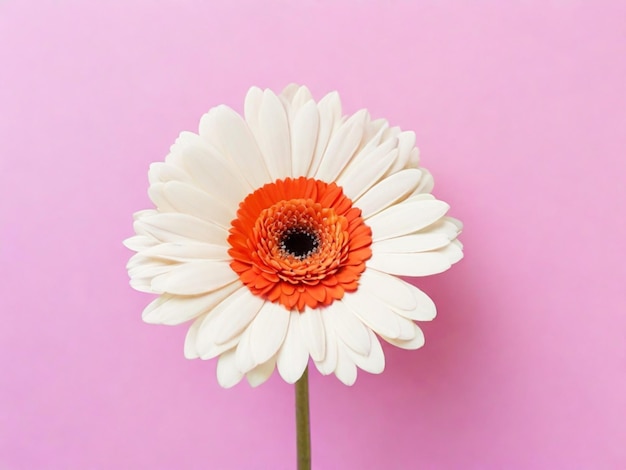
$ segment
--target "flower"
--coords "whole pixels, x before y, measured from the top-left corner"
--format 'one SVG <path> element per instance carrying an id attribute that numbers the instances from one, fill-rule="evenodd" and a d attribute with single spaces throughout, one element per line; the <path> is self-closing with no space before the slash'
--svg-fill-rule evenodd
<path id="1" fill-rule="evenodd" d="M 139 291 L 160 294 L 143 312 L 145 322 L 172 325 L 193 320 L 185 340 L 185 357 L 208 359 L 218 357 L 217 378 L 222 387 L 232 387 L 245 376 L 253 387 L 266 381 L 276 367 L 284 380 L 292 384 L 299 379 L 311 358 L 322 375 L 334 374 L 346 385 L 355 383 L 358 368 L 373 373 L 383 372 L 385 361 L 379 338 L 403 349 L 417 349 L 424 344 L 424 336 L 415 321 L 430 321 L 436 314 L 435 305 L 425 293 L 396 276 L 426 276 L 444 271 L 462 258 L 462 245 L 457 239 L 462 224 L 445 215 L 450 207 L 430 194 L 434 183 L 429 172 L 420 167 L 414 132 L 404 132 L 382 120 L 372 120 L 365 109 L 343 118 L 338 93 L 332 92 L 316 103 L 307 88 L 290 84 L 280 95 L 257 88 L 250 89 L 245 100 L 245 118 L 226 106 L 215 107 L 200 119 L 199 134 L 182 132 L 163 162 L 150 165 L 148 193 L 156 208 L 135 213 L 135 235 L 124 242 L 135 254 L 127 264 L 132 286 Z"/>

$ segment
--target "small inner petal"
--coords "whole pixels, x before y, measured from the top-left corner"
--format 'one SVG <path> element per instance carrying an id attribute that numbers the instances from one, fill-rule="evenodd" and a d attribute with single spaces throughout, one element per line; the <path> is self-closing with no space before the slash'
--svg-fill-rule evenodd
<path id="1" fill-rule="evenodd" d="M 342 297 L 346 291 L 357 289 L 359 277 L 365 268 L 365 261 L 371 257 L 371 230 L 364 222 L 358 210 L 335 183 L 328 184 L 318 180 L 302 177 L 297 179 L 288 178 L 266 185 L 247 196 L 240 205 L 237 215 L 237 219 L 233 220 L 228 241 L 231 246 L 229 253 L 232 258 L 231 267 L 239 276 L 241 280 L 254 294 L 279 303 L 290 309 L 304 310 L 305 305 L 314 308 L 320 305 L 327 305 Z"/>

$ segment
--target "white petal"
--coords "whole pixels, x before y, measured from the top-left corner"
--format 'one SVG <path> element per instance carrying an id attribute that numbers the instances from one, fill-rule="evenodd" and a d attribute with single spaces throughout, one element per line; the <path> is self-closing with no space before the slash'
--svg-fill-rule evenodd
<path id="1" fill-rule="evenodd" d="M 308 351 L 305 345 L 300 331 L 299 322 L 300 314 L 296 311 L 291 311 L 290 313 L 288 329 L 285 339 L 279 351 L 277 358 L 277 364 L 280 375 L 287 383 L 293 384 L 301 377 L 307 364 L 309 356 Z"/>
<path id="2" fill-rule="evenodd" d="M 217 367 L 217 378 L 220 385 L 225 388 L 229 388 L 240 382 L 243 377 L 243 375 L 237 368 L 235 364 L 235 350 L 232 349 L 221 354 L 218 360 Z"/>
<path id="3" fill-rule="evenodd" d="M 355 316 L 352 311 L 347 308 L 344 303 L 340 301 L 336 301 L 327 315 L 324 315 L 324 321 L 330 327 L 326 330 L 332 328 L 339 338 L 350 348 L 357 353 L 364 356 L 368 356 L 371 349 L 370 336 L 368 332 L 368 328 L 364 326 L 360 319 Z"/>
<path id="4" fill-rule="evenodd" d="M 263 96 L 263 91 L 257 87 L 251 87 L 247 92 L 244 103 L 244 113 L 245 119 L 251 131 L 254 129 L 258 129 L 259 123 L 259 112 Z"/>
<path id="5" fill-rule="evenodd" d="M 246 373 L 254 368 L 257 364 L 254 360 L 252 352 L 251 333 L 251 328 L 246 328 L 241 337 L 238 343 L 236 353 L 236 364 L 238 369 L 244 373 Z"/>
<path id="6" fill-rule="evenodd" d="M 364 123 L 368 113 L 364 109 L 351 116 L 332 136 L 315 176 L 316 179 L 329 182 L 334 181 L 352 158 L 361 140 L 364 129 Z"/>
<path id="7" fill-rule="evenodd" d="M 314 362 L 317 368 L 322 375 L 328 375 L 333 373 L 337 366 L 337 353 L 338 349 L 337 342 L 338 342 L 336 333 L 332 324 L 332 317 L 337 304 L 337 302 L 335 302 L 332 307 L 327 308 L 322 311 L 322 319 L 324 323 L 325 333 L 325 354 L 323 360 Z"/>
<path id="8" fill-rule="evenodd" d="M 372 245 L 372 250 L 381 253 L 413 253 L 431 251 L 444 247 L 449 244 L 451 240 L 447 235 L 439 233 L 433 233 L 427 230 L 426 232 L 401 236 L 375 242 Z"/>
<path id="9" fill-rule="evenodd" d="M 309 90 L 306 86 L 297 86 L 295 92 L 290 100 L 293 112 L 297 112 L 307 103 L 313 100 L 313 98 Z"/>
<path id="10" fill-rule="evenodd" d="M 366 269 L 362 274 L 359 280 L 359 289 L 363 289 L 375 296 L 391 308 L 410 311 L 416 307 L 417 303 L 409 284 L 394 276 L 379 272 L 373 269 Z"/>
<path id="11" fill-rule="evenodd" d="M 217 150 L 211 148 L 206 144 L 201 147 L 191 147 L 185 150 L 183 157 L 184 164 L 187 170 L 194 180 L 195 184 L 207 193 L 222 201 L 228 207 L 236 207 L 253 188 L 241 176 Z"/>
<path id="12" fill-rule="evenodd" d="M 434 185 L 434 181 L 432 176 L 428 170 L 421 168 L 423 175 L 418 185 L 413 192 L 416 194 L 424 194 L 431 193 L 433 189 Z"/>
<path id="13" fill-rule="evenodd" d="M 189 328 L 186 335 L 184 345 L 184 354 L 185 358 L 190 359 L 195 359 L 200 357 L 196 347 L 196 342 L 197 334 L 201 324 L 204 320 L 204 316 L 199 316 L 201 317 L 196 318 L 192 324 Z"/>
<path id="14" fill-rule="evenodd" d="M 389 173 L 394 173 L 408 167 L 412 149 L 415 149 L 415 133 L 411 131 L 405 131 L 398 134 L 397 138 L 398 144 L 398 157 L 391 168 Z"/>
<path id="15" fill-rule="evenodd" d="M 319 115 L 317 107 L 314 101 L 309 101 L 296 113 L 295 118 L 292 124 L 292 169 L 294 177 L 306 175 L 311 163 L 315 150 L 319 126 Z"/>
<path id="16" fill-rule="evenodd" d="M 146 210 L 141 210 L 134 213 L 133 216 L 133 221 L 137 221 L 142 219 L 145 217 L 147 217 L 158 214 L 158 211 L 154 209 L 144 209 Z M 149 235 L 149 234 L 141 232 L 137 232 L 138 235 Z"/>
<path id="17" fill-rule="evenodd" d="M 225 343 L 245 330 L 249 324 L 263 305 L 265 301 L 261 298 L 251 293 L 247 287 L 243 287 L 230 295 L 213 309 L 210 315 L 208 315 L 200 328 L 198 335 L 198 342 L 220 344 Z"/>
<path id="18" fill-rule="evenodd" d="M 435 318 L 436 314 L 436 306 L 429 296 L 419 289 L 411 284 L 407 283 L 416 301 L 416 307 L 410 310 L 394 309 L 398 314 L 412 320 L 421 321 L 429 321 Z"/>
<path id="19" fill-rule="evenodd" d="M 387 170 L 395 160 L 398 152 L 395 148 L 385 155 L 370 159 L 365 159 L 350 165 L 338 180 L 338 184 L 342 187 L 344 192 L 350 199 L 354 200 L 363 194 L 373 186 Z"/>
<path id="20" fill-rule="evenodd" d="M 274 356 L 284 341 L 289 323 L 289 311 L 281 305 L 271 302 L 266 302 L 260 310 L 250 325 L 252 354 L 255 363 L 261 364 L 267 361 Z"/>
<path id="21" fill-rule="evenodd" d="M 368 355 L 360 355 L 347 346 L 342 345 L 350 358 L 356 365 L 358 367 L 370 373 L 377 374 L 383 372 L 385 365 L 385 359 L 383 351 L 379 341 L 375 334 L 369 329 L 369 339 L 372 346 Z"/>
<path id="22" fill-rule="evenodd" d="M 312 309 L 308 307 L 305 307 L 305 311 L 300 314 L 300 319 L 299 323 L 300 327 L 300 331 L 305 344 L 306 345 L 311 356 L 316 361 L 323 360 L 325 353 L 325 330 L 320 311 L 317 309 Z"/>
<path id="23" fill-rule="evenodd" d="M 160 212 L 171 212 L 176 210 L 170 203 L 165 196 L 164 191 L 165 183 L 157 182 L 159 183 L 152 183 L 148 189 L 148 195 L 150 199 L 158 210 Z"/>
<path id="24" fill-rule="evenodd" d="M 200 340 L 196 337 L 196 349 L 197 353 L 201 359 L 205 360 L 210 359 L 217 357 L 225 352 L 229 350 L 237 347 L 241 339 L 242 335 L 236 335 L 228 341 L 224 343 L 220 344 L 212 343 L 207 343 Z"/>
<path id="25" fill-rule="evenodd" d="M 150 283 L 152 278 L 133 277 L 129 282 L 130 286 L 134 289 L 140 292 L 148 293 L 153 294 L 159 294 L 160 292 L 154 290 Z"/>
<path id="26" fill-rule="evenodd" d="M 356 380 L 357 376 L 357 371 L 356 366 L 354 362 L 343 347 L 338 348 L 337 361 L 337 365 L 335 370 L 335 374 L 340 381 L 346 385 L 350 386 L 354 384 Z"/>
<path id="27" fill-rule="evenodd" d="M 414 335 L 412 339 L 408 340 L 390 339 L 392 338 L 383 337 L 384 340 L 393 345 L 400 348 L 410 350 L 414 350 L 419 348 L 423 346 L 425 339 L 423 333 L 419 327 L 413 323 L 412 323 L 414 330 Z"/>
<path id="28" fill-rule="evenodd" d="M 157 276 L 152 280 L 152 286 L 156 291 L 182 295 L 195 295 L 213 291 L 229 284 L 238 279 L 237 275 L 231 268 L 227 261 L 199 260 L 182 264 L 172 268 L 169 272 L 164 273 Z"/>
<path id="29" fill-rule="evenodd" d="M 317 105 L 320 118 L 318 137 L 315 152 L 311 164 L 306 175 L 312 178 L 317 172 L 328 145 L 330 137 L 341 121 L 341 103 L 337 92 L 331 92 L 323 98 Z"/>
<path id="30" fill-rule="evenodd" d="M 359 150 L 359 155 L 368 153 L 380 146 L 382 137 L 389 125 L 387 121 L 383 119 L 377 119 L 377 120 L 366 122 L 363 138 Z M 391 149 L 389 147 L 384 153 Z"/>
<path id="31" fill-rule="evenodd" d="M 282 90 L 279 96 L 279 97 L 284 98 L 287 102 L 291 103 L 292 102 L 295 95 L 301 87 L 300 85 L 299 85 L 295 83 L 290 83 Z"/>
<path id="32" fill-rule="evenodd" d="M 461 248 L 453 242 L 443 248 L 435 251 L 420 253 L 379 253 L 373 252 L 372 257 L 366 262 L 367 266 L 389 274 L 409 276 L 426 276 L 440 273 L 450 268 L 450 266 L 460 260 L 463 256 Z"/>
<path id="33" fill-rule="evenodd" d="M 411 169 L 398 172 L 380 181 L 359 198 L 355 200 L 355 204 L 362 212 L 363 218 L 368 218 L 402 199 L 414 191 L 418 184 L 422 174 L 421 170 L 415 169 Z"/>
<path id="34" fill-rule="evenodd" d="M 146 258 L 141 252 L 132 256 L 127 264 L 128 275 L 132 278 L 140 278 L 138 277 L 152 278 L 158 275 L 168 272 L 176 266 L 176 264 L 166 260 L 159 260 L 150 258 Z"/>
<path id="35" fill-rule="evenodd" d="M 186 296 L 184 297 L 165 294 L 149 304 L 144 310 L 142 316 L 143 321 L 154 324 L 158 324 L 175 325 L 183 323 L 210 311 L 216 305 L 236 289 L 239 283 L 235 282 L 208 294 L 196 296 Z"/>
<path id="36" fill-rule="evenodd" d="M 151 237 L 143 235 L 136 235 L 123 241 L 124 246 L 133 251 L 138 252 L 152 247 L 159 244 L 157 240 Z"/>
<path id="37" fill-rule="evenodd" d="M 151 164 L 150 165 L 148 175 L 149 182 L 153 184 L 161 182 L 173 181 L 177 181 L 191 183 L 193 180 L 189 174 L 183 169 L 176 166 L 170 163 L 160 162 L 156 162 Z"/>
<path id="38" fill-rule="evenodd" d="M 448 204 L 442 201 L 436 200 L 413 200 L 394 205 L 367 219 L 367 223 L 372 230 L 373 240 L 377 241 L 389 238 L 396 237 L 417 231 L 433 223 L 445 215 L 449 208 Z"/>
<path id="39" fill-rule="evenodd" d="M 136 231 L 144 231 L 153 237 L 163 242 L 178 242 L 185 241 L 189 239 L 204 242 L 216 244 L 225 244 L 228 236 L 228 232 L 223 227 L 207 222 L 186 214 L 176 213 L 162 213 L 154 215 L 147 216 L 135 221 L 134 226 Z"/>
<path id="40" fill-rule="evenodd" d="M 258 122 L 249 124 L 262 154 L 272 180 L 288 177 L 292 175 L 291 160 L 291 146 L 288 119 L 284 108 L 277 96 L 270 90 L 265 90 L 258 113 Z"/>
<path id="41" fill-rule="evenodd" d="M 275 368 L 276 363 L 276 359 L 272 358 L 264 363 L 257 366 L 246 374 L 246 377 L 249 383 L 252 387 L 256 387 L 267 381 L 273 372 Z"/>
<path id="42" fill-rule="evenodd" d="M 161 243 L 144 250 L 140 253 L 145 257 L 160 258 L 167 260 L 176 261 L 211 260 L 230 260 L 227 247 L 223 245 L 217 245 L 206 243 L 190 241 L 181 242 Z"/>
<path id="43" fill-rule="evenodd" d="M 270 176 L 266 166 L 252 134 L 246 123 L 240 115 L 227 106 L 222 105 L 213 109 L 202 117 L 200 124 L 200 135 L 219 149 L 222 153 L 233 161 L 243 177 L 249 182 L 252 188 L 258 188 L 270 181 Z"/>
<path id="44" fill-rule="evenodd" d="M 405 318 L 398 315 L 390 309 L 390 307 L 378 298 L 375 294 L 364 289 L 360 289 L 353 293 L 347 293 L 341 301 L 366 325 L 371 329 L 382 336 L 393 338 L 404 338 L 405 334 L 409 334 L 409 327 L 407 324 L 411 322 Z"/>
<path id="45" fill-rule="evenodd" d="M 394 276 L 379 272 L 369 267 L 362 275 L 360 279 L 360 288 L 366 289 L 386 304 L 393 310 L 400 315 L 409 319 L 421 321 L 431 321 L 436 315 L 436 308 L 434 302 L 423 292 L 413 285 Z"/>
<path id="46" fill-rule="evenodd" d="M 176 181 L 163 184 L 163 194 L 172 208 L 178 212 L 188 214 L 200 219 L 216 224 L 224 228 L 229 229 L 232 221 L 236 215 L 236 206 L 226 207 L 222 200 L 190 185 Z"/>

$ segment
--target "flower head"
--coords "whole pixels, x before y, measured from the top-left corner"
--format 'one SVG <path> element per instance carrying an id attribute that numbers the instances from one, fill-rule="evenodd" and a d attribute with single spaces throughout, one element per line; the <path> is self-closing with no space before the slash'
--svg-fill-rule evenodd
<path id="1" fill-rule="evenodd" d="M 145 322 L 174 325 L 193 320 L 185 341 L 185 356 L 206 359 L 218 357 L 217 377 L 221 386 L 230 387 L 246 376 L 253 386 L 266 381 L 276 367 L 285 381 L 293 383 L 301 376 L 310 358 L 322 374 L 334 374 L 348 386 L 356 380 L 357 367 L 372 373 L 383 372 L 384 358 L 379 338 L 404 349 L 418 349 L 425 341 L 415 321 L 430 321 L 436 314 L 434 303 L 420 290 L 395 276 L 422 276 L 440 273 L 462 258 L 462 245 L 457 239 L 462 224 L 446 215 L 449 205 L 432 197 L 433 177 L 420 165 L 414 134 L 390 127 L 385 120 L 371 120 L 366 110 L 343 118 L 338 93 L 331 93 L 316 103 L 307 88 L 290 85 L 279 95 L 252 87 L 245 100 L 245 119 L 225 105 L 213 109 L 201 119 L 199 133 L 182 133 L 164 162 L 151 165 L 149 195 L 156 207 L 135 214 L 135 235 L 124 243 L 136 253 L 127 264 L 132 286 L 141 291 L 160 294 L 143 312 Z"/>

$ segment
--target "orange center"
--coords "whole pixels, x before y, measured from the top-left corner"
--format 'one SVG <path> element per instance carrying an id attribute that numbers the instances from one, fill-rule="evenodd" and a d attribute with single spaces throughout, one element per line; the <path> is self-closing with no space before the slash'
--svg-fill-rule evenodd
<path id="1" fill-rule="evenodd" d="M 352 207 L 352 203 L 335 183 L 328 184 L 311 178 L 300 177 L 296 179 L 288 178 L 265 185 L 247 196 L 240 205 L 228 238 L 232 260 L 230 266 L 252 293 L 281 304 L 290 309 L 304 310 L 305 305 L 313 308 L 330 304 L 335 300 L 342 298 L 345 291 L 355 291 L 358 286 L 358 280 L 365 267 L 365 261 L 371 257 L 371 229 L 363 222 L 360 209 Z"/>

